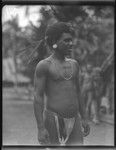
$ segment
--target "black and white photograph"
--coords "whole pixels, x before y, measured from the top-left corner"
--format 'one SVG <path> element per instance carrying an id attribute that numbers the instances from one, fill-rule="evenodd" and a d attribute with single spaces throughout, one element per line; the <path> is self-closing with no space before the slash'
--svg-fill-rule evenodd
<path id="1" fill-rule="evenodd" d="M 59 2 L 67 2 L 65 3 L 69 2 L 73 2 L 71 1 L 76 2 L 101 2 L 99 3 L 104 2 L 115 2 L 115 0 L 71 0 L 73 1 L 69 0 L 32 0 L 34 1 L 30 0 L 20 0 L 20 2 L 44 2 L 42 1 L 47 2 L 45 1 L 50 2 L 56 2 L 54 3 Z M 9 2 L 10 1 L 11 3 L 14 2 L 19 2 L 19 0 L 2 0 L 4 2 Z"/>
<path id="2" fill-rule="evenodd" d="M 49 4 L 44 5 L 40 4 L 32 5 L 7 5 L 7 4 L 2 7 L 2 145 L 5 146 L 55 146 L 114 146 L 114 113 L 115 109 L 114 104 L 114 5 L 76 5 L 69 5 L 65 4 L 61 5 Z M 12 150 L 9 148 L 3 148 L 3 150 Z M 53 148 L 46 148 L 46 150 L 50 150 Z M 17 148 L 13 150 L 20 150 Z M 97 150 L 94 147 L 93 150 Z"/>
<path id="3" fill-rule="evenodd" d="M 2 148 L 2 150 L 37 150 L 38 148 L 11 148 L 6 147 Z M 41 150 L 57 150 L 57 148 L 40 148 L 38 149 Z M 98 150 L 98 149 L 96 148 L 86 148 L 86 150 Z M 104 150 L 110 150 L 115 150 L 115 148 L 107 148 Z M 60 150 L 68 150 L 68 148 L 58 148 Z M 78 150 L 85 150 L 85 148 L 78 148 Z M 76 150 L 74 148 L 70 148 L 70 150 Z M 100 150 L 103 150 L 105 149 L 99 148 L 99 149 Z"/>

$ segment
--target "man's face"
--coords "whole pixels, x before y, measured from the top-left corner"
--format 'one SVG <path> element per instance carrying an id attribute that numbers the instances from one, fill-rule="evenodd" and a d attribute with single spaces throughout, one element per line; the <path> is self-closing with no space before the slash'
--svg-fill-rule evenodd
<path id="1" fill-rule="evenodd" d="M 57 52 L 58 52 L 63 55 L 70 55 L 72 51 L 73 42 L 71 34 L 67 33 L 63 33 L 61 37 L 57 42 Z"/>
<path id="2" fill-rule="evenodd" d="M 87 64 L 87 71 L 90 73 L 92 70 L 92 65 L 91 64 Z"/>

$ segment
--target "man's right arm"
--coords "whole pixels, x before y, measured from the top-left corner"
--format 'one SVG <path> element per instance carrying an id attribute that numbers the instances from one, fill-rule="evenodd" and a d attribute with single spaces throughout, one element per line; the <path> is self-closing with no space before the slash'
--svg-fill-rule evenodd
<path id="1" fill-rule="evenodd" d="M 37 126 L 39 131 L 45 128 L 44 125 L 43 118 L 44 102 L 44 94 L 45 90 L 46 78 L 46 63 L 45 65 L 44 61 L 40 61 L 42 62 L 39 62 L 36 68 L 34 79 L 34 112 L 37 123 Z"/>

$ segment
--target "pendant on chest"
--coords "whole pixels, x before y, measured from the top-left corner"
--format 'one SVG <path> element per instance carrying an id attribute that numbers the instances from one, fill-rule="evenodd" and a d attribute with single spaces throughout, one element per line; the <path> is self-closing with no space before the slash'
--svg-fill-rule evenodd
<path id="1" fill-rule="evenodd" d="M 75 74 L 72 64 L 67 62 L 68 63 L 62 64 L 64 65 L 52 64 L 52 65 L 50 69 L 50 74 L 53 80 L 72 80 L 70 79 L 74 78 L 74 74 Z"/>

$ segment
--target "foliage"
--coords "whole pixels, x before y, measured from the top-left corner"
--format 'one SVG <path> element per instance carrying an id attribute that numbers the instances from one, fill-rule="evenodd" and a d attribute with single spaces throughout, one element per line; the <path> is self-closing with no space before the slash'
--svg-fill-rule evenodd
<path id="1" fill-rule="evenodd" d="M 86 64 L 89 60 L 95 66 L 101 66 L 103 62 L 109 54 L 110 52 L 114 50 L 113 44 L 114 42 L 114 34 L 113 36 L 114 30 L 114 24 L 113 20 L 114 12 L 114 8 L 111 6 L 98 6 L 100 5 L 92 6 L 77 6 L 71 5 L 73 6 L 55 6 L 51 8 L 53 12 L 55 17 L 60 21 L 66 21 L 71 22 L 75 29 L 75 32 L 77 32 L 76 42 L 75 49 L 74 53 L 75 59 L 79 59 L 81 62 Z"/>
<path id="2" fill-rule="evenodd" d="M 65 5 L 67 6 L 51 6 L 51 8 L 56 18 L 60 21 L 68 22 L 69 21 L 73 21 L 76 17 L 80 17 L 84 20 L 87 16 L 87 14 L 84 9 L 84 7 L 78 6 L 77 5 L 73 6 L 69 6 Z"/>
<path id="3" fill-rule="evenodd" d="M 31 21 L 29 26 L 28 26 L 23 30 L 19 26 L 17 17 L 12 19 L 12 20 L 6 22 L 3 26 L 4 29 L 2 35 L 3 33 L 3 57 L 9 56 L 8 55 L 8 51 L 13 51 L 14 49 L 16 53 L 19 53 L 25 49 L 26 49 L 27 53 L 31 53 L 33 49 L 37 46 L 38 42 L 45 37 L 45 33 L 46 27 L 56 21 L 61 21 L 70 22 L 74 28 L 76 33 L 74 51 L 73 56 L 74 58 L 79 60 L 82 65 L 86 65 L 89 62 L 93 64 L 95 66 L 101 66 L 103 62 L 112 50 L 113 52 L 114 50 L 114 8 L 111 6 L 106 6 L 100 5 L 92 6 L 93 5 L 88 6 L 66 5 L 59 6 L 61 5 L 46 5 L 42 6 L 40 11 L 41 15 L 41 19 L 39 20 L 38 21 L 39 26 L 35 26 Z M 31 76 L 29 77 L 33 79 L 34 70 L 36 65 L 40 60 L 44 58 L 44 55 L 49 55 L 50 53 L 49 49 L 46 51 L 45 47 L 41 49 L 37 47 L 37 52 L 35 58 L 35 62 L 31 63 L 33 64 L 25 69 L 26 74 Z M 23 57 L 20 57 L 23 66 Z M 26 13 L 26 14 L 28 18 L 28 13 Z"/>

